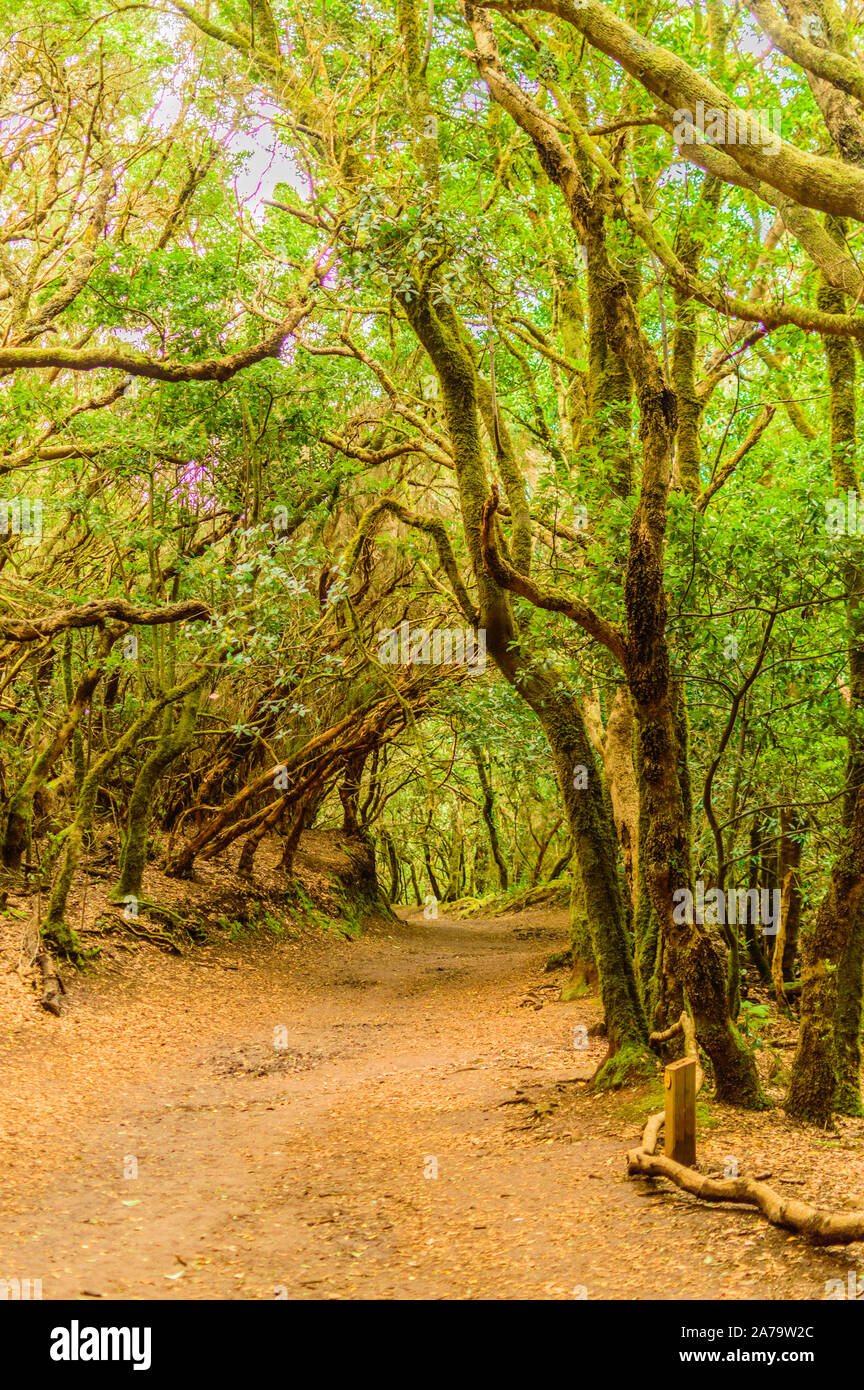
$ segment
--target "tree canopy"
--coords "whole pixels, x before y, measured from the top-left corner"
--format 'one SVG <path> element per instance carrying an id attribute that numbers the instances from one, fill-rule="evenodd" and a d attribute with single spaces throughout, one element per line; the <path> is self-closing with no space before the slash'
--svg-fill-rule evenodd
<path id="1" fill-rule="evenodd" d="M 864 665 L 857 420 L 864 327 L 864 76 L 858 9 L 828 0 L 641 5 L 559 0 L 357 2 L 24 0 L 4 11 L 0 90 L 0 663 L 0 782 L 5 872 L 46 891 L 45 949 L 80 960 L 85 948 L 68 910 L 77 876 L 99 842 L 109 845 L 116 901 L 144 906 L 148 864 L 178 877 L 227 852 L 253 877 L 259 847 L 277 837 L 286 880 L 303 833 L 329 824 L 373 847 L 386 898 L 422 903 L 558 890 L 570 899 L 572 988 L 598 983 L 610 1049 L 599 1082 L 650 1073 L 667 1029 L 685 1012 L 721 1099 L 759 1109 L 765 1091 L 741 1025 L 754 989 L 799 1024 L 785 1106 L 803 1121 L 861 1112 L 861 1013 L 864 988 Z"/>

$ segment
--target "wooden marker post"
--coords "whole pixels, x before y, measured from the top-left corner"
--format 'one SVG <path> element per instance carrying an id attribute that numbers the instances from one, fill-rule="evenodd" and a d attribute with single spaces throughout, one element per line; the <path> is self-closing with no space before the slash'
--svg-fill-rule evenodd
<path id="1" fill-rule="evenodd" d="M 664 1072 L 665 1100 L 665 1133 L 664 1150 L 667 1157 L 688 1167 L 696 1166 L 696 1058 L 689 1057 L 667 1065 Z"/>

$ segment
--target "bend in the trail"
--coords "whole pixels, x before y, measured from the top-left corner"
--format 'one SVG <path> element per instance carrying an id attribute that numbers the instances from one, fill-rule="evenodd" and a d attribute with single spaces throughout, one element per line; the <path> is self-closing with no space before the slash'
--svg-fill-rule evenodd
<path id="1" fill-rule="evenodd" d="M 596 1001 L 560 1002 L 560 976 L 544 974 L 544 963 L 567 935 L 563 915 L 539 910 L 506 919 L 427 922 L 419 915 L 369 929 L 361 938 L 211 947 L 174 960 L 146 947 L 127 963 L 105 966 L 75 984 L 73 1006 L 62 1019 L 36 1018 L 5 1040 L 0 1061 L 0 1122 L 3 1132 L 1 1276 L 42 1278 L 44 1297 L 165 1298 L 822 1298 L 827 1278 L 845 1277 L 851 1255 L 809 1250 L 744 1211 L 707 1209 L 657 1186 L 624 1178 L 622 1150 L 636 1138 L 649 1097 L 591 1097 L 585 1083 L 604 1051 L 601 1037 L 574 1051 L 574 1028 L 599 1019 Z"/>

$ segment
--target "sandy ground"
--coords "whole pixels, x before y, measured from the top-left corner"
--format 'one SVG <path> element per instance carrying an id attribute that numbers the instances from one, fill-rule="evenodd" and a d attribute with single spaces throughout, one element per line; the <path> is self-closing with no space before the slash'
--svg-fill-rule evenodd
<path id="1" fill-rule="evenodd" d="M 657 1183 L 625 1179 L 622 1159 L 656 1100 L 643 1091 L 595 1098 L 584 1084 L 602 1054 L 602 1041 L 575 1052 L 574 1029 L 598 1021 L 594 1001 L 559 1002 L 560 977 L 542 973 L 548 954 L 564 943 L 563 917 L 537 911 L 488 921 L 408 920 L 371 927 L 359 940 L 253 940 L 202 947 L 177 960 L 148 946 L 71 980 L 68 1009 L 59 1021 L 36 1011 L 0 1039 L 0 1278 L 41 1278 L 44 1298 L 169 1299 L 378 1298 L 823 1299 L 826 1283 L 856 1268 L 856 1251 L 814 1251 L 745 1210 L 707 1208 Z M 833 1204 L 864 1205 L 861 1125 L 829 1138 L 797 1137 L 779 1116 L 745 1118 L 722 1111 L 700 1135 L 700 1159 L 721 1167 L 732 1144 L 746 1172 L 774 1163 L 774 1179 L 794 1181 L 796 1195 L 831 1194 Z M 800 1171 L 802 1142 L 814 1159 Z"/>

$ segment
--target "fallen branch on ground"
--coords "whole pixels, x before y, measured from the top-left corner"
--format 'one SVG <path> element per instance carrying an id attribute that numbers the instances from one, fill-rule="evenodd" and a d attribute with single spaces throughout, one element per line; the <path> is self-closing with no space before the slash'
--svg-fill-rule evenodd
<path id="1" fill-rule="evenodd" d="M 43 982 L 43 989 L 40 1001 L 42 1008 L 56 1016 L 61 1015 L 60 996 L 65 993 L 65 988 L 57 972 L 52 958 L 49 952 L 44 948 L 35 956 L 35 962 L 41 970 Z"/>
<path id="2" fill-rule="evenodd" d="M 764 1182 L 744 1177 L 720 1180 L 707 1177 L 655 1151 L 666 1115 L 661 1111 L 650 1116 L 644 1128 L 641 1145 L 627 1153 L 627 1171 L 629 1176 L 665 1177 L 681 1189 L 702 1200 L 710 1202 L 734 1202 L 757 1207 L 770 1223 L 802 1235 L 816 1245 L 845 1244 L 864 1240 L 864 1211 L 845 1213 L 830 1213 L 799 1200 L 782 1196 Z M 685 1055 L 698 1057 L 692 1020 L 684 1013 L 676 1024 L 664 1032 L 651 1035 L 651 1042 L 667 1041 L 682 1031 L 685 1038 Z M 697 1095 L 703 1080 L 700 1068 L 697 1072 Z"/>

